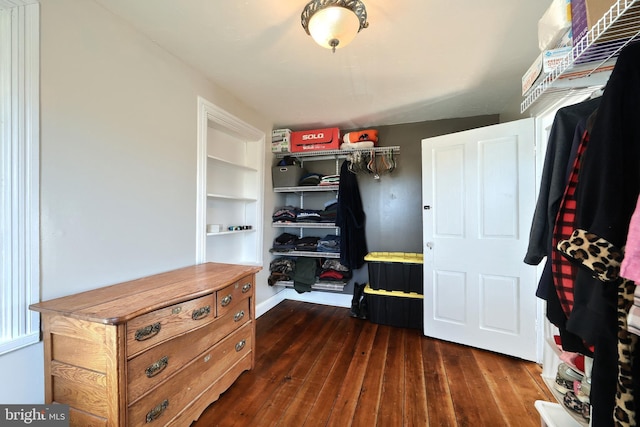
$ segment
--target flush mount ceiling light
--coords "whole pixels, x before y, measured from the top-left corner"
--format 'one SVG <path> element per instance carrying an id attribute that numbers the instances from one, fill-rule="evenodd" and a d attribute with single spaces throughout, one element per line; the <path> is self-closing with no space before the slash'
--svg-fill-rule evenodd
<path id="1" fill-rule="evenodd" d="M 342 48 L 352 41 L 360 30 L 368 27 L 366 8 L 362 1 L 358 0 L 312 0 L 305 7 L 301 15 L 301 22 L 304 29 L 319 45 L 332 50 L 335 53 L 336 48 Z"/>

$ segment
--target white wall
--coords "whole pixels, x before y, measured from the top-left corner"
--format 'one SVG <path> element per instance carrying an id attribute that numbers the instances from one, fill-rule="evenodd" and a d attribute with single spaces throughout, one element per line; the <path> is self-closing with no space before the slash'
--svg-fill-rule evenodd
<path id="1" fill-rule="evenodd" d="M 177 268 L 195 263 L 197 95 L 203 97 L 270 135 L 271 123 L 223 89 L 213 84 L 94 2 L 83 0 L 46 0 L 41 5 L 41 298 L 45 300 Z M 38 344 L 0 357 L 0 403 L 40 403 L 44 401 L 42 344 Z M 258 278 L 257 303 L 276 293 L 267 286 L 268 264 Z M 266 188 L 265 217 L 270 217 L 273 207 L 272 193 Z M 265 171 L 270 174 L 271 156 L 267 154 Z"/>

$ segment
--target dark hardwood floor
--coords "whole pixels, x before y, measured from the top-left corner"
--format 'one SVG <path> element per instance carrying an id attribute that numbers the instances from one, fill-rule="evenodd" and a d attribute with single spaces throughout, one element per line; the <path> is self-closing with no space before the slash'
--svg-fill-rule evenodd
<path id="1" fill-rule="evenodd" d="M 540 427 L 540 418 L 534 407 L 534 400 L 554 400 L 540 377 L 541 369 L 537 364 L 485 351 L 424 337 L 420 330 L 395 328 L 349 317 L 348 309 L 300 302 L 285 301 L 257 319 L 257 348 L 255 369 L 242 374 L 235 384 L 204 412 L 191 427 L 236 426 L 362 426 L 367 427 L 414 426 L 527 426 Z"/>

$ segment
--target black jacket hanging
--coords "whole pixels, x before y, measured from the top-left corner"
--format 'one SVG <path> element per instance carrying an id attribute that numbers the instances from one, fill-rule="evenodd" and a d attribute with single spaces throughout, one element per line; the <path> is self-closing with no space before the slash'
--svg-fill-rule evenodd
<path id="1" fill-rule="evenodd" d="M 365 222 L 366 216 L 363 208 L 356 175 L 348 170 L 348 161 L 344 161 L 341 166 L 338 200 L 338 210 L 335 224 L 340 228 L 341 238 L 341 244 L 340 261 L 343 265 L 352 269 L 356 269 L 361 268 L 364 264 L 364 257 L 368 254 L 365 232 Z"/>

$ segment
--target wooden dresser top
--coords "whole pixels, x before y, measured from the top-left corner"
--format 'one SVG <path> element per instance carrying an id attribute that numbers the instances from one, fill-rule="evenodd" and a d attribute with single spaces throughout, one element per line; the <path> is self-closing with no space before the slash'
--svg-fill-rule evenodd
<path id="1" fill-rule="evenodd" d="M 262 267 L 215 263 L 204 263 L 96 289 L 30 305 L 29 309 L 47 314 L 57 314 L 104 324 L 117 324 L 124 323 L 140 315 L 168 306 L 211 293 L 233 283 L 243 277 L 260 271 Z"/>

